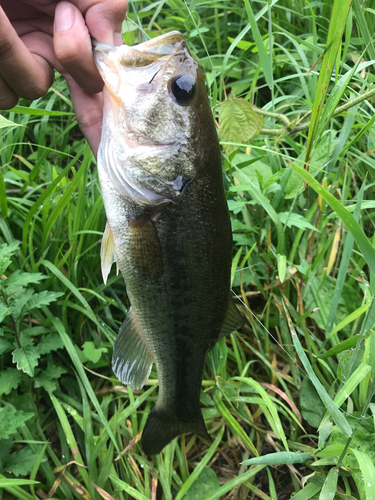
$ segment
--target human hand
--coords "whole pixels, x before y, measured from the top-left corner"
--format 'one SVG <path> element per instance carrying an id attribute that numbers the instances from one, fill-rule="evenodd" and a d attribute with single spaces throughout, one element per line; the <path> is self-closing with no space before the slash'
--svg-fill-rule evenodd
<path id="1" fill-rule="evenodd" d="M 9 109 L 17 104 L 19 97 L 34 99 L 41 97 L 48 91 L 53 79 L 53 68 L 60 72 L 67 81 L 78 122 L 95 155 L 100 141 L 100 130 L 102 119 L 102 100 L 101 93 L 103 82 L 95 65 L 92 53 L 91 36 L 104 43 L 115 45 L 121 45 L 121 25 L 126 12 L 127 0 L 74 0 L 57 2 L 57 0 L 0 0 L 0 109 Z"/>

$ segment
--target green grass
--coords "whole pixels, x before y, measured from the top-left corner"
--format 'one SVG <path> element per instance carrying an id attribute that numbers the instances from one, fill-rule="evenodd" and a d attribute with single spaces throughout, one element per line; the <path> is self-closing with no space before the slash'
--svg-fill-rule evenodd
<path id="1" fill-rule="evenodd" d="M 233 230 L 233 292 L 247 319 L 243 329 L 220 341 L 208 356 L 202 384 L 201 406 L 212 442 L 208 443 L 191 434 L 177 438 L 149 463 L 138 442 L 147 417 L 157 398 L 157 375 L 155 369 L 141 392 L 121 385 L 112 374 L 110 363 L 113 342 L 129 306 L 122 277 L 112 272 L 104 286 L 100 269 L 100 244 L 106 221 L 94 160 L 77 127 L 64 79 L 58 77 L 46 96 L 34 102 L 21 101 L 15 109 L 0 116 L 0 407 L 0 500 L 49 498 L 202 500 L 259 498 L 264 499 L 349 499 L 369 500 L 375 497 L 374 385 L 375 371 L 375 275 L 374 222 L 375 151 L 373 50 L 375 0 L 355 1 L 347 17 L 349 2 L 276 0 L 267 3 L 232 0 L 197 2 L 178 0 L 150 2 L 132 1 L 123 27 L 125 43 L 137 43 L 170 30 L 181 30 L 206 73 L 207 87 L 223 147 L 223 172 Z"/>

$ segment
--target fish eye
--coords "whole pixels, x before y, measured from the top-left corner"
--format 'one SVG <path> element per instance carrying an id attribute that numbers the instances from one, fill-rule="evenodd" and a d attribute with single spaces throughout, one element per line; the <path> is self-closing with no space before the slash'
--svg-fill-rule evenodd
<path id="1" fill-rule="evenodd" d="M 187 103 L 194 97 L 195 93 L 195 82 L 190 76 L 186 75 L 181 75 L 174 77 L 171 81 L 170 85 L 170 89 L 172 93 L 178 104 L 182 105 Z"/>

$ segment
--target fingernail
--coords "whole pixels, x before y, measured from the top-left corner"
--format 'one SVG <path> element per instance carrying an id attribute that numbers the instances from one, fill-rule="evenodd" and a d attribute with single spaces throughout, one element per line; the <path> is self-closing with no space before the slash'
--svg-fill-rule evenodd
<path id="1" fill-rule="evenodd" d="M 55 17 L 54 27 L 56 31 L 61 32 L 65 31 L 71 28 L 74 22 L 75 12 L 73 6 L 68 2 L 61 2 L 58 6 L 56 10 Z"/>
<path id="2" fill-rule="evenodd" d="M 123 43 L 122 37 L 120 32 L 115 32 L 113 38 L 113 42 L 114 46 L 121 46 Z"/>

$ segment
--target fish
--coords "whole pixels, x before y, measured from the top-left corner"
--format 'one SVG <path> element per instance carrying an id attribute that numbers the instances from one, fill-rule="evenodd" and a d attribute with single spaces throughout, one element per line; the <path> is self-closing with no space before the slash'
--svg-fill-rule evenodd
<path id="1" fill-rule="evenodd" d="M 220 338 L 242 326 L 242 318 L 230 295 L 230 280 L 232 245 L 231 225 L 224 189 L 220 147 L 202 70 L 189 52 L 184 38 L 180 32 L 172 31 L 134 46 L 115 47 L 93 41 L 94 59 L 105 84 L 102 132 L 97 161 L 100 185 L 107 218 L 101 249 L 102 272 L 105 283 L 114 262 L 123 275 L 131 306 L 114 343 L 112 365 L 115 375 L 122 383 L 140 390 L 144 385 L 155 362 L 159 383 L 158 400 L 149 415 L 142 433 L 141 444 L 146 455 L 157 455 L 174 437 L 192 431 L 205 440 L 209 438 L 200 406 L 200 393 L 206 354 Z"/>

